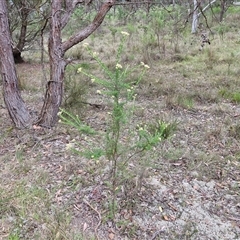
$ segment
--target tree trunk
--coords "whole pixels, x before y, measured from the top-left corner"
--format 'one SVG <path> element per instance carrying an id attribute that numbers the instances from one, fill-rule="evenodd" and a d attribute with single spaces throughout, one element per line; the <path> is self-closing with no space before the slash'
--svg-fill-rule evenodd
<path id="1" fill-rule="evenodd" d="M 17 64 L 22 63 L 24 63 L 24 61 L 21 55 L 21 50 L 20 52 L 17 48 L 13 48 L 12 52 L 13 51 L 14 62 Z"/>
<path id="2" fill-rule="evenodd" d="M 198 22 L 198 2 L 197 0 L 193 0 L 194 4 L 193 18 L 192 21 L 192 29 L 191 33 L 195 34 L 197 32 Z"/>
<path id="3" fill-rule="evenodd" d="M 57 0 L 53 0 L 52 5 L 50 23 L 49 47 L 50 67 L 50 80 L 47 84 L 47 87 L 45 97 L 44 104 L 42 108 L 40 116 L 37 122 L 37 125 L 50 128 L 54 126 L 58 119 L 57 114 L 62 101 L 63 93 L 63 88 L 64 74 L 67 63 L 64 59 L 64 55 L 66 51 L 72 47 L 85 39 L 95 31 L 101 24 L 108 11 L 110 10 L 114 3 L 114 0 L 109 0 L 102 5 L 92 23 L 91 23 L 85 28 L 74 35 L 64 42 L 62 42 L 61 36 L 61 32 L 62 28 L 66 25 L 64 20 L 68 17 L 63 17 L 62 12 L 62 5 L 61 1 Z"/>
<path id="4" fill-rule="evenodd" d="M 12 120 L 17 128 L 24 128 L 30 125 L 30 115 L 27 109 L 23 100 L 20 95 L 20 92 L 18 86 L 18 81 L 14 61 L 11 43 L 12 41 L 10 35 L 9 25 L 7 13 L 7 5 L 5 0 L 1 0 L 0 3 L 0 68 L 2 79 L 3 85 L 4 101 L 8 110 L 10 116 Z"/>
<path id="5" fill-rule="evenodd" d="M 226 1 L 225 0 L 221 0 L 221 5 L 220 3 L 221 8 L 219 20 L 221 23 L 223 20 L 224 14 L 226 10 L 225 9 L 226 5 Z"/>
<path id="6" fill-rule="evenodd" d="M 46 92 L 44 102 L 39 119 L 38 118 L 37 124 L 44 127 L 53 127 L 57 121 L 57 114 L 62 101 L 63 91 L 63 87 L 64 73 L 66 65 L 64 58 L 64 51 L 62 50 L 61 27 L 61 1 L 55 0 L 52 4 L 50 23 L 49 47 L 50 67 L 50 81 L 48 81 L 46 88 Z"/>

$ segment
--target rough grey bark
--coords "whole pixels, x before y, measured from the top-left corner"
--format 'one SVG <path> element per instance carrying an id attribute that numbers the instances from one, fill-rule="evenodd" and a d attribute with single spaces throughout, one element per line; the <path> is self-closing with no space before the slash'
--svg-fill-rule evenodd
<path id="1" fill-rule="evenodd" d="M 50 23 L 49 49 L 50 65 L 50 79 L 47 85 L 44 104 L 42 108 L 40 116 L 37 122 L 38 125 L 51 128 L 56 124 L 57 120 L 57 114 L 62 101 L 63 93 L 63 88 L 64 74 L 67 63 L 64 58 L 65 52 L 72 47 L 85 39 L 95 31 L 101 24 L 108 11 L 109 11 L 114 4 L 115 1 L 111 0 L 106 1 L 101 7 L 98 12 L 92 23 L 91 23 L 85 28 L 74 35 L 64 42 L 62 42 L 61 35 L 61 31 L 66 24 L 68 18 L 69 18 L 67 14 L 71 14 L 73 9 L 76 5 L 77 1 L 72 2 L 68 0 L 66 2 L 67 10 L 63 15 L 62 6 L 62 1 L 57 0 L 53 0 L 52 5 Z"/>
<path id="2" fill-rule="evenodd" d="M 17 128 L 24 128 L 30 125 L 30 115 L 22 98 L 21 97 L 20 92 L 18 86 L 18 81 L 14 61 L 12 49 L 12 43 L 10 35 L 8 18 L 7 13 L 7 5 L 5 0 L 1 0 L 0 3 L 0 70 L 2 78 L 3 86 L 3 90 L 4 100 L 10 116 L 12 120 Z"/>
<path id="3" fill-rule="evenodd" d="M 63 90 L 64 70 L 65 72 L 66 63 L 64 59 L 64 52 L 62 48 L 61 29 L 62 29 L 61 20 L 61 10 L 62 6 L 61 1 L 54 0 L 52 4 L 50 23 L 49 47 L 50 67 L 50 80 L 48 81 L 45 96 L 44 104 L 37 124 L 46 127 L 50 127 L 54 126 L 57 120 L 57 114 L 62 101 Z"/>

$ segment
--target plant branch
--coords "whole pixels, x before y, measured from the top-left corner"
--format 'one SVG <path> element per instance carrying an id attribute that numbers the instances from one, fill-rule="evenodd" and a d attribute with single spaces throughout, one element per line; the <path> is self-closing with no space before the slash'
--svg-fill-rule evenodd
<path id="1" fill-rule="evenodd" d="M 109 0 L 103 4 L 97 14 L 92 23 L 88 25 L 88 26 L 71 37 L 66 41 L 62 43 L 63 51 L 65 52 L 72 47 L 85 39 L 90 35 L 100 26 L 104 19 L 106 15 L 113 5 L 114 5 L 115 1 L 116 0 Z"/>

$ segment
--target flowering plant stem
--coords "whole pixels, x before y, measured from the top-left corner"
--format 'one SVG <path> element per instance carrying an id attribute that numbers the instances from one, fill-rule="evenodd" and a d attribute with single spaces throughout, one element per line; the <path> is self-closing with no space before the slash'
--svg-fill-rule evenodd
<path id="1" fill-rule="evenodd" d="M 128 35 L 126 32 L 122 32 L 121 40 L 117 52 L 116 60 L 114 69 L 109 68 L 103 63 L 95 52 L 92 52 L 88 44 L 85 44 L 86 48 L 105 73 L 105 78 L 103 79 L 86 72 L 81 68 L 78 69 L 78 73 L 82 73 L 90 78 L 92 82 L 96 83 L 102 89 L 97 91 L 98 94 L 102 94 L 108 97 L 110 103 L 111 109 L 109 116 L 106 132 L 105 145 L 104 153 L 110 164 L 110 168 L 109 183 L 111 195 L 109 203 L 110 217 L 113 221 L 115 218 L 117 203 L 117 194 L 121 186 L 128 176 L 131 170 L 127 168 L 129 161 L 139 155 L 140 160 L 138 164 L 142 169 L 145 165 L 141 166 L 142 161 L 141 159 L 146 151 L 150 150 L 159 142 L 167 136 L 165 133 L 169 125 L 160 123 L 149 128 L 145 125 L 136 130 L 131 130 L 130 125 L 126 126 L 126 123 L 130 123 L 130 117 L 133 113 L 134 109 L 134 101 L 136 97 L 135 90 L 149 66 L 141 62 L 140 65 L 133 67 L 123 67 L 121 64 L 121 56 L 123 52 L 125 42 Z M 137 79 L 133 82 L 129 81 L 129 76 L 134 73 L 137 69 L 140 73 Z M 69 124 L 68 119 L 61 118 L 69 125 L 73 125 L 71 122 L 76 119 L 71 117 Z M 121 141 L 126 135 L 129 139 L 129 142 Z M 128 170 L 127 174 L 123 172 Z M 129 107 L 130 104 L 133 107 Z"/>

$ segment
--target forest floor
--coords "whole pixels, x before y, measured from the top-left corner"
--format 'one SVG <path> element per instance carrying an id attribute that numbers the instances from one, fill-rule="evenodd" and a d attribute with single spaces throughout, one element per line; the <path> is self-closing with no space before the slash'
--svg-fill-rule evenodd
<path id="1" fill-rule="evenodd" d="M 109 240 L 121 239 L 142 240 L 180 240 L 227 240 L 240 239 L 240 135 L 239 28 L 240 14 L 233 9 L 231 14 L 227 15 L 222 24 L 213 24 L 210 38 L 212 44 L 201 47 L 201 33 L 194 35 L 188 33 L 186 24 L 175 26 L 169 16 L 162 23 L 165 28 L 160 27 L 155 20 L 162 19 L 162 11 L 154 11 L 147 16 L 144 12 L 138 12 L 126 23 L 122 15 L 118 18 L 117 11 L 110 13 L 100 28 L 84 42 L 88 42 L 89 46 L 110 69 L 115 69 L 117 51 L 123 30 L 130 33 L 121 60 L 124 69 L 143 62 L 148 64 L 150 68 L 137 88 L 132 118 L 125 127 L 131 129 L 130 133 L 138 129 L 137 125 L 144 126 L 158 120 L 176 124 L 176 129 L 171 137 L 159 143 L 153 150 L 141 155 L 130 157 L 123 152 L 128 159 L 125 172 L 121 172 L 122 179 L 116 196 L 117 207 L 114 217 L 111 211 L 111 182 L 108 178 L 111 167 L 109 160 L 102 156 L 98 159 L 84 157 L 76 152 L 99 147 L 104 148 L 111 109 L 108 99 L 101 94 L 98 85 L 76 71 L 79 67 L 93 74 L 102 76 L 102 71 L 80 42 L 65 54 L 67 59 L 76 59 L 66 68 L 63 108 L 79 115 L 82 121 L 98 132 L 97 136 L 86 135 L 72 127 L 59 123 L 52 129 L 46 129 L 33 125 L 31 129 L 18 130 L 13 127 L 2 98 L 0 100 L 0 239 L 7 240 L 46 240 L 88 240 L 92 239 Z M 39 44 L 36 48 L 23 53 L 26 62 L 16 66 L 22 95 L 34 119 L 39 115 L 43 102 L 48 69 L 47 64 L 43 67 L 40 63 Z M 69 37 L 82 20 L 82 16 L 76 15 L 65 29 L 64 38 Z M 128 142 L 131 136 L 123 136 L 120 143 L 130 150 L 132 142 Z M 138 73 L 134 72 L 129 81 L 134 82 Z M 126 107 L 133 107 L 130 102 Z"/>
<path id="2" fill-rule="evenodd" d="M 151 67 L 151 74 L 160 80 L 151 85 L 147 80 L 140 84 L 136 101 L 135 120 L 145 124 L 154 119 L 163 119 L 170 122 L 177 122 L 177 128 L 173 136 L 160 144 L 148 158 L 155 158 L 146 169 L 140 188 L 137 192 L 131 192 L 131 182 L 126 183 L 126 189 L 122 189 L 117 196 L 120 206 L 113 222 L 106 214 L 109 192 L 104 179 L 109 163 L 104 157 L 97 161 L 92 159 L 88 160 L 72 152 L 69 147 L 83 148 L 90 144 L 94 145 L 94 139 L 84 137 L 74 129 L 61 124 L 50 130 L 36 127 L 26 130 L 17 130 L 13 128 L 2 99 L 0 113 L 0 239 L 152 239 L 196 239 L 207 240 L 220 239 L 225 240 L 240 239 L 240 105 L 233 101 L 218 95 L 220 85 L 227 85 L 228 75 L 213 79 L 210 74 L 210 70 L 199 71 L 195 79 L 187 70 L 183 72 L 183 67 L 187 69 L 193 67 L 169 62 Z M 17 65 L 20 79 L 27 79 L 22 94 L 34 116 L 40 112 L 44 94 L 40 86 L 36 86 L 34 79 L 41 77 L 41 66 L 37 63 Z M 92 104 L 84 107 L 83 121 L 104 134 L 109 107 L 103 96 L 96 93 L 96 87 L 92 86 L 87 92 L 86 101 Z M 215 68 L 223 66 L 212 66 Z"/>

